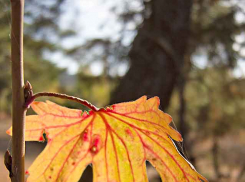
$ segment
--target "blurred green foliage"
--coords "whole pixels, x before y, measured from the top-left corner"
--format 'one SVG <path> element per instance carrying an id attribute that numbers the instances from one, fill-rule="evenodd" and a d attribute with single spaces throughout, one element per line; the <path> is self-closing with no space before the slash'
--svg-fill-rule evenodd
<path id="1" fill-rule="evenodd" d="M 64 70 L 57 68 L 54 64 L 47 60 L 43 59 L 43 50 L 46 49 L 53 50 L 57 49 L 53 43 L 47 40 L 43 39 L 37 39 L 33 38 L 38 34 L 32 29 L 44 28 L 44 25 L 39 21 L 35 21 L 36 19 L 32 17 L 35 12 L 31 13 L 28 13 L 28 8 L 34 7 L 37 8 L 36 5 L 38 4 L 33 5 L 29 4 L 26 0 L 27 12 L 27 17 L 35 23 L 27 24 L 27 28 L 25 32 L 24 45 L 24 62 L 25 80 L 30 81 L 35 91 L 57 91 L 58 85 L 58 77 Z M 0 13 L 0 38 L 1 42 L 0 47 L 0 108 L 1 112 L 5 112 L 10 113 L 11 109 L 11 68 L 10 45 L 10 26 L 11 22 L 10 15 L 10 2 L 1 0 Z M 49 28 L 52 28 L 55 24 L 55 19 L 54 21 L 51 16 L 50 19 Z M 49 7 L 51 12 L 53 7 Z M 37 18 L 40 19 L 40 17 Z"/>
<path id="2" fill-rule="evenodd" d="M 243 113 L 245 109 L 245 105 L 244 101 L 245 97 L 245 79 L 239 79 L 235 78 L 230 70 L 226 67 L 221 67 L 219 68 L 206 68 L 201 70 L 197 69 L 191 71 L 189 80 L 186 86 L 186 93 L 185 97 L 187 105 L 186 116 L 187 124 L 190 132 L 194 132 L 199 134 L 203 139 L 208 136 L 221 137 L 227 133 L 236 131 L 240 129 L 245 128 L 245 123 L 242 122 L 243 118 Z M 171 106 L 168 111 L 174 118 L 178 118 L 178 93 L 176 92 L 172 98 Z M 178 120 L 174 120 L 178 124 Z"/>

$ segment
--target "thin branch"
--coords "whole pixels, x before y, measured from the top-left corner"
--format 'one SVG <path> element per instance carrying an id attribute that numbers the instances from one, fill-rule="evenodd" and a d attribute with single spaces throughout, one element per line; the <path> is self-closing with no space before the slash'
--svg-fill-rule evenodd
<path id="1" fill-rule="evenodd" d="M 24 164 L 25 152 L 24 131 L 25 123 L 25 118 L 26 110 L 22 107 L 25 102 L 24 95 L 24 85 L 23 62 L 23 27 L 24 5 L 24 0 L 11 0 L 11 15 L 12 19 L 11 30 L 11 49 L 12 71 L 12 129 L 13 133 L 12 138 L 12 179 L 11 177 L 12 182 L 24 182 L 24 174 L 25 168 Z"/>

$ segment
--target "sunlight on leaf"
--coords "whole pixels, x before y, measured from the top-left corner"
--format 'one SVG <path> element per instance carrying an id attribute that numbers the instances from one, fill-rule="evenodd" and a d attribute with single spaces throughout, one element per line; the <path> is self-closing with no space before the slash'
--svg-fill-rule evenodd
<path id="1" fill-rule="evenodd" d="M 27 182 L 53 182 L 57 181 L 68 182 L 77 182 L 85 169 L 89 164 L 93 164 L 93 182 L 147 182 L 146 165 L 146 160 L 150 162 L 156 169 L 161 177 L 162 181 L 176 182 L 193 181 L 208 181 L 203 177 L 197 173 L 193 166 L 180 155 L 171 139 L 178 141 L 182 141 L 181 135 L 169 125 L 172 119 L 169 115 L 159 110 L 159 98 L 155 97 L 147 100 L 146 95 L 135 101 L 118 104 L 97 111 L 83 112 L 79 110 L 65 108 L 49 101 L 43 102 L 35 102 L 31 105 L 33 109 L 38 115 L 27 116 L 26 123 L 26 141 L 43 141 L 47 138 L 47 145 L 43 152 L 36 159 L 27 172 L 29 175 Z M 11 129 L 6 132 L 11 135 Z"/>

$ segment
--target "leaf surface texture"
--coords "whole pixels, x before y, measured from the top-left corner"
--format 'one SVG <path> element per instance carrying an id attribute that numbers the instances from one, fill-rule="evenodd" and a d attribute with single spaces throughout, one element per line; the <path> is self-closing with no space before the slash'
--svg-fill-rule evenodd
<path id="1" fill-rule="evenodd" d="M 84 112 L 80 110 L 71 109 L 63 107 L 49 101 L 43 102 L 33 102 L 31 106 L 37 115 L 27 116 L 25 133 L 26 141 L 43 141 L 47 138 L 47 145 L 28 170 L 29 177 L 26 182 L 77 182 L 88 165 L 92 163 L 93 171 L 93 182 L 147 182 L 146 166 L 145 161 L 149 161 L 156 169 L 164 182 L 177 182 L 208 181 L 199 174 L 189 162 L 183 158 L 176 148 L 172 140 L 182 141 L 181 135 L 169 125 L 173 119 L 169 115 L 159 110 L 159 98 L 155 97 L 147 100 L 146 95 L 135 101 L 117 104 L 111 106 L 97 111 Z M 6 132 L 11 134 L 11 129 Z"/>

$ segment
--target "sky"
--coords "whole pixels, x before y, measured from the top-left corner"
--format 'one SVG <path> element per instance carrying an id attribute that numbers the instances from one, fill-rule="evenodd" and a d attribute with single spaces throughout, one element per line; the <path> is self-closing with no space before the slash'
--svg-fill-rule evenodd
<path id="1" fill-rule="evenodd" d="M 73 0 L 68 0 L 70 1 L 66 1 L 65 7 L 67 7 L 65 11 L 60 20 L 60 25 L 62 29 L 66 29 L 71 27 L 79 34 L 75 37 L 62 41 L 62 45 L 66 48 L 71 48 L 74 46 L 82 44 L 87 40 L 91 38 L 95 38 L 104 37 L 108 36 L 108 35 L 117 33 L 118 26 L 114 16 L 109 10 L 110 6 L 107 5 L 107 3 L 102 4 L 101 0 L 89 0 L 91 1 L 81 0 L 77 1 Z M 74 60 L 70 58 L 65 56 L 61 53 L 58 52 L 51 55 L 47 53 L 47 57 L 50 59 L 60 67 L 68 69 L 68 73 L 75 74 L 79 68 L 79 64 Z M 102 71 L 101 66 L 97 62 L 97 66 L 92 64 L 94 74 L 98 74 Z M 104 24 L 104 22 L 110 23 L 106 25 L 108 26 L 114 25 L 112 28 L 102 29 L 99 27 Z"/>
<path id="2" fill-rule="evenodd" d="M 77 1 L 73 0 L 66 1 L 65 7 L 67 7 L 66 11 L 62 16 L 60 20 L 60 26 L 64 29 L 72 27 L 78 34 L 76 37 L 69 39 L 65 39 L 61 44 L 66 48 L 71 48 L 76 45 L 80 45 L 87 40 L 95 38 L 108 38 L 115 41 L 120 38 L 120 32 L 123 27 L 120 23 L 116 14 L 111 11 L 111 9 L 116 7 L 115 11 L 119 12 L 122 11 L 122 6 L 121 0 L 81 0 Z M 49 53 L 45 55 L 60 67 L 68 69 L 68 74 L 74 74 L 78 71 L 79 65 L 76 61 L 57 52 L 51 55 Z M 102 65 L 100 61 L 96 61 L 91 64 L 91 72 L 95 75 L 99 75 L 102 71 Z M 124 75 L 128 67 L 124 63 L 120 66 L 119 66 L 116 74 L 120 75 Z M 132 41 L 135 35 L 136 34 L 132 34 L 124 39 L 123 43 L 129 45 Z M 130 3 L 136 8 L 141 8 L 140 4 L 134 3 Z M 136 27 L 130 27 L 133 29 Z M 73 20 L 76 16 L 75 21 Z"/>
<path id="3" fill-rule="evenodd" d="M 233 3 L 237 3 L 237 5 L 244 11 L 242 12 L 238 12 L 235 17 L 238 24 L 239 23 L 244 23 L 245 21 L 245 13 L 244 15 L 245 9 L 245 1 L 242 2 L 237 0 L 233 0 Z M 234 75 L 237 77 L 245 77 L 245 60 L 240 59 L 237 63 L 237 67 L 234 71 Z M 235 37 L 236 42 L 239 43 L 244 43 L 245 41 L 245 33 L 243 33 L 240 35 Z M 233 49 L 237 51 L 240 51 L 243 56 L 245 57 L 245 51 L 244 47 L 243 50 L 239 45 L 235 43 L 233 46 Z"/>
<path id="4" fill-rule="evenodd" d="M 67 0 L 65 6 L 65 12 L 62 16 L 60 20 L 60 26 L 64 29 L 72 27 L 78 34 L 76 37 L 62 41 L 62 45 L 67 48 L 71 48 L 76 45 L 80 45 L 87 40 L 94 38 L 109 38 L 112 40 L 116 40 L 120 38 L 119 33 L 122 28 L 123 28 L 118 19 L 117 15 L 111 11 L 112 7 L 117 12 L 123 11 L 122 0 L 78 0 L 80 1 L 73 0 Z M 61 53 L 55 53 L 51 54 L 47 54 L 46 56 L 59 66 L 63 68 L 67 68 L 69 74 L 74 74 L 78 71 L 79 65 L 76 61 L 71 58 L 65 56 Z M 233 73 L 236 77 L 245 77 L 245 60 L 238 60 L 236 68 Z M 92 74 L 97 75 L 102 74 L 102 64 L 99 60 L 92 63 L 90 67 Z M 205 68 L 207 61 L 207 56 L 202 55 L 200 56 L 194 56 L 194 63 L 200 68 Z M 128 68 L 128 65 L 122 64 L 116 71 L 119 76 L 124 75 Z M 128 1 L 128 5 L 133 8 L 138 9 L 143 7 L 135 0 L 124 0 Z M 244 13 L 237 13 L 236 18 L 237 22 L 241 23 L 245 21 L 245 17 Z M 127 36 L 124 41 L 125 45 L 130 45 L 130 44 L 134 38 L 135 34 L 130 34 L 132 35 Z M 236 37 L 235 38 L 238 43 L 245 42 L 245 33 Z M 236 50 L 240 50 L 245 57 L 245 49 L 241 49 L 238 44 L 234 44 L 233 47 Z M 245 2 L 244 4 L 240 4 L 240 8 L 242 8 L 245 12 Z M 130 24 L 128 28 L 134 29 L 135 25 Z M 237 3 L 237 0 L 232 0 L 234 1 L 229 1 L 230 4 Z"/>

